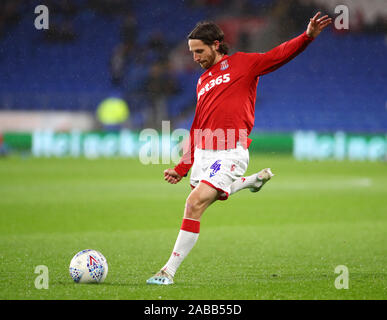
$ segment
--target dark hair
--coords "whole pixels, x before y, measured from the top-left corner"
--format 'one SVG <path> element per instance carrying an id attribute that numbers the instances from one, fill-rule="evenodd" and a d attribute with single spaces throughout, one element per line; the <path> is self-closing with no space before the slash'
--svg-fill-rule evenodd
<path id="1" fill-rule="evenodd" d="M 222 54 L 227 54 L 229 49 L 227 44 L 224 41 L 224 34 L 219 26 L 212 22 L 204 21 L 200 21 L 202 22 L 198 22 L 194 29 L 191 31 L 187 37 L 189 39 L 197 39 L 203 41 L 204 44 L 208 45 L 212 45 L 216 40 L 220 42 L 218 51 Z"/>

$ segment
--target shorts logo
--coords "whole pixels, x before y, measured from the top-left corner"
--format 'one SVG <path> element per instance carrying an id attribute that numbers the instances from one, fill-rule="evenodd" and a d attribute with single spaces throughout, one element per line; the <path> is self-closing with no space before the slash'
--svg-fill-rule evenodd
<path id="1" fill-rule="evenodd" d="M 235 170 L 236 166 L 235 164 L 232 164 L 230 171 L 233 172 Z"/>
<path id="2" fill-rule="evenodd" d="M 210 172 L 210 178 L 212 177 L 220 170 L 221 164 L 220 165 L 221 160 L 219 160 L 215 161 L 211 166 L 210 169 L 212 169 L 212 172 Z"/>

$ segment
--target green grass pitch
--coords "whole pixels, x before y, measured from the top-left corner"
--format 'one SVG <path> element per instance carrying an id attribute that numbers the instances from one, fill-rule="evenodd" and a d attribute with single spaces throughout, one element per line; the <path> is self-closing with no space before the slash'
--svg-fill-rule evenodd
<path id="1" fill-rule="evenodd" d="M 249 300 L 272 299 L 387 299 L 387 169 L 385 163 L 355 162 L 297 162 L 289 156 L 251 156 L 247 175 L 268 166 L 277 175 L 257 194 L 244 190 L 223 202 L 217 202 L 206 211 L 202 219 L 199 240 L 176 274 L 174 286 L 161 287 L 148 285 L 144 282 L 165 263 L 169 257 L 181 224 L 185 200 L 189 192 L 188 178 L 178 185 L 170 185 L 163 181 L 163 171 L 167 165 L 141 165 L 137 159 L 60 159 L 6 158 L 0 160 L 0 299 L 126 299 L 137 300 L 224 299 Z M 69 262 L 75 253 L 86 248 L 100 250 L 109 262 L 109 272 L 105 282 L 97 285 L 75 284 L 68 274 Z M 39 265 L 46 265 L 49 271 L 49 289 L 35 289 L 35 267 Z M 335 279 L 340 275 L 335 273 L 335 268 L 341 264 L 348 268 L 349 289 L 335 289 Z"/>

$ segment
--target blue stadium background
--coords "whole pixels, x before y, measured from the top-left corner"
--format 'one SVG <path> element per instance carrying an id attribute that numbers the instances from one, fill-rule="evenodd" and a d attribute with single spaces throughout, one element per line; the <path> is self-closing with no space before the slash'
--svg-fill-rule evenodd
<path id="1" fill-rule="evenodd" d="M 92 1 L 64 1 L 65 5 L 72 5 L 76 8 L 66 16 L 70 23 L 70 37 L 48 37 L 46 31 L 36 30 L 33 26 L 35 5 L 46 3 L 50 10 L 50 24 L 61 23 L 61 18 L 52 8 L 62 1 L 14 1 L 18 4 L 10 11 L 16 18 L 3 21 L 0 42 L 0 110 L 62 110 L 95 112 L 97 105 L 107 96 L 120 95 L 126 99 L 131 111 L 131 126 L 138 129 L 145 125 L 149 103 L 149 96 L 143 88 L 152 66 L 161 59 L 148 44 L 152 36 L 161 32 L 164 52 L 169 65 L 174 65 L 172 53 L 179 46 L 186 44 L 186 36 L 199 20 L 209 19 L 216 20 L 235 13 L 240 18 L 255 16 L 270 23 L 275 6 L 282 6 L 284 1 L 255 0 L 243 1 L 245 7 L 238 11 L 224 1 L 189 1 L 173 0 L 163 1 L 149 0 L 145 1 Z M 353 30 L 338 32 L 332 27 L 327 30 L 298 57 L 274 73 L 261 77 L 257 94 L 255 131 L 288 132 L 300 129 L 327 132 L 335 131 L 385 133 L 387 128 L 387 93 L 386 24 L 376 20 L 374 25 L 359 25 Z M 197 67 L 168 71 L 179 89 L 167 96 L 168 118 L 172 120 L 175 127 L 189 128 L 194 110 L 196 82 L 202 71 Z M 122 40 L 121 30 L 126 16 L 125 10 L 130 10 L 135 21 L 132 48 L 126 60 L 125 71 L 120 82 L 114 83 L 111 76 L 111 60 L 114 49 Z M 296 23 L 290 29 L 288 22 L 294 18 L 289 10 L 282 15 L 288 19 L 281 21 L 281 42 L 304 31 L 309 18 L 305 13 L 319 10 L 326 11 L 311 0 L 309 10 L 299 10 L 298 20 L 305 21 L 304 26 Z M 119 4 L 117 11 L 105 12 L 114 4 Z M 230 49 L 233 53 L 240 48 L 236 45 Z"/>

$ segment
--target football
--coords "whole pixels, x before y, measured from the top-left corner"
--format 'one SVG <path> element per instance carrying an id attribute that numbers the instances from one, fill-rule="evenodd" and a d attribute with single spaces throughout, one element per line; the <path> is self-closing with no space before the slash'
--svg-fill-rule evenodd
<path id="1" fill-rule="evenodd" d="M 77 283 L 102 283 L 105 279 L 107 275 L 108 271 L 108 266 L 106 258 L 98 251 L 90 249 L 86 249 L 77 253 L 72 259 L 70 263 L 69 270 L 71 278 Z"/>

